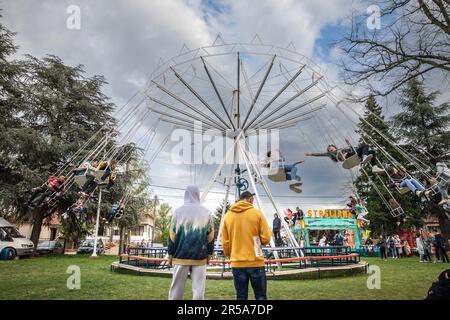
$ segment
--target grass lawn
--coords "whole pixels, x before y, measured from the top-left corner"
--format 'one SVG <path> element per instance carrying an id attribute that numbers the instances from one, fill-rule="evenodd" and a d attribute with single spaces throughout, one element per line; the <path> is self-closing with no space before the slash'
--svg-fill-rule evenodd
<path id="1" fill-rule="evenodd" d="M 170 278 L 163 278 L 113 273 L 109 271 L 109 264 L 117 258 L 110 256 L 105 256 L 95 259 L 84 256 L 46 256 L 42 257 L 12 261 L 0 261 L 0 299 L 166 299 L 170 284 Z M 359 274 L 352 276 L 330 277 L 319 279 L 268 280 L 268 298 L 274 299 L 422 299 L 425 295 L 431 284 L 443 270 L 450 268 L 449 264 L 438 263 L 434 264 L 418 262 L 418 258 L 412 258 L 383 261 L 377 258 L 363 258 L 372 265 L 378 265 L 381 269 L 381 289 L 368 290 L 366 283 L 368 275 Z M 231 280 L 207 280 L 205 298 L 210 299 L 234 299 L 234 288 Z M 65 272 L 70 265 L 78 265 L 81 270 L 81 290 L 67 290 L 66 282 L 69 275 Z M 188 282 L 185 298 L 191 298 L 190 282 Z"/>

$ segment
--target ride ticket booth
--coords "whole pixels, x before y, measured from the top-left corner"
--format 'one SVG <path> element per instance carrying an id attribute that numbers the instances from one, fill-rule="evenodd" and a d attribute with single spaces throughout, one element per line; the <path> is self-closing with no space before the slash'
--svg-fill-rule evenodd
<path id="1" fill-rule="evenodd" d="M 354 216 L 350 210 L 344 209 L 326 209 L 322 210 L 318 209 L 310 209 L 300 223 L 300 227 L 304 236 L 305 244 L 307 247 L 317 245 L 320 239 L 323 235 L 327 235 L 327 240 L 331 241 L 336 233 L 340 232 L 346 236 L 348 245 L 353 248 L 357 248 L 361 245 L 360 228 L 361 224 L 359 220 Z"/>

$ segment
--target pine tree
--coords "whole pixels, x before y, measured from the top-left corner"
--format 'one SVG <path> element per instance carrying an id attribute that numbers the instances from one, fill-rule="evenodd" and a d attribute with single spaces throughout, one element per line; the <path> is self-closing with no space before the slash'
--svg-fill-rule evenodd
<path id="1" fill-rule="evenodd" d="M 439 92 L 426 93 L 423 84 L 416 79 L 414 79 L 409 82 L 407 87 L 403 92 L 400 102 L 403 110 L 393 118 L 394 132 L 398 138 L 403 139 L 409 146 L 409 150 L 416 153 L 415 155 L 419 158 L 434 164 L 439 161 L 450 160 L 450 155 L 449 151 L 450 145 L 450 103 L 444 103 L 438 106 L 433 105 Z"/>
<path id="2" fill-rule="evenodd" d="M 223 205 L 223 200 L 220 205 L 216 208 L 213 214 L 214 230 L 214 239 L 217 239 L 220 227 L 221 219 L 222 219 Z M 225 213 L 230 209 L 231 205 L 227 200 L 227 202 L 225 212 Z"/>
<path id="3" fill-rule="evenodd" d="M 444 103 L 435 107 L 433 102 L 437 99 L 438 92 L 426 93 L 426 89 L 422 83 L 415 78 L 409 82 L 402 95 L 400 102 L 403 110 L 393 118 L 393 131 L 400 140 L 404 141 L 404 147 L 418 159 L 423 163 L 429 164 L 432 169 L 436 162 L 447 161 L 450 159 L 450 103 Z M 430 202 L 426 208 L 425 212 L 437 215 L 440 223 L 440 228 L 444 237 L 450 238 L 450 224 L 442 208 L 438 207 L 434 202 Z M 419 176 L 415 178 L 421 179 L 422 172 L 418 172 Z"/>
<path id="4" fill-rule="evenodd" d="M 378 192 L 388 201 L 391 197 L 390 193 L 386 189 L 385 184 L 388 178 L 383 174 L 378 176 L 370 174 L 370 170 L 362 168 L 358 177 L 355 181 L 355 186 L 359 196 L 366 201 L 369 214 L 367 218 L 371 221 L 370 228 L 375 234 L 388 234 L 394 232 L 399 221 L 406 228 L 414 225 L 421 226 L 420 211 L 415 203 L 410 196 L 400 195 L 391 190 L 395 198 L 402 206 L 406 215 L 398 219 L 392 217 L 389 209 L 381 197 Z M 377 156 L 384 167 L 392 166 L 397 164 L 392 163 L 391 157 L 401 164 L 404 160 L 400 155 L 398 151 L 392 144 L 397 142 L 390 132 L 389 124 L 385 121 L 382 109 L 377 103 L 373 96 L 369 95 L 365 107 L 364 120 L 362 120 L 358 126 L 360 137 L 360 143 L 366 143 L 379 150 Z"/>

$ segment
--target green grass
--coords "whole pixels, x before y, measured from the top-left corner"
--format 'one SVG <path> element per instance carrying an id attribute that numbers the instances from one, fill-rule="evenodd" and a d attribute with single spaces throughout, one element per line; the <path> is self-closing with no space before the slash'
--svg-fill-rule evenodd
<path id="1" fill-rule="evenodd" d="M 109 264 L 117 258 L 106 256 L 95 259 L 85 256 L 46 256 L 37 258 L 9 261 L 0 261 L 0 299 L 166 299 L 171 279 L 148 276 L 141 276 L 109 272 Z M 268 280 L 268 298 L 273 299 L 422 299 L 425 295 L 432 282 L 436 280 L 440 272 L 450 267 L 450 264 L 439 264 L 419 263 L 417 258 L 412 258 L 383 261 L 377 258 L 363 258 L 372 265 L 378 265 L 381 269 L 381 289 L 369 290 L 366 285 L 368 275 L 360 274 L 352 276 L 330 277 L 319 279 Z M 232 280 L 207 280 L 205 299 L 234 299 L 234 289 Z M 67 290 L 66 282 L 69 275 L 66 271 L 69 265 L 76 265 L 80 267 L 81 273 L 81 290 Z M 185 299 L 191 298 L 190 281 L 187 282 Z"/>

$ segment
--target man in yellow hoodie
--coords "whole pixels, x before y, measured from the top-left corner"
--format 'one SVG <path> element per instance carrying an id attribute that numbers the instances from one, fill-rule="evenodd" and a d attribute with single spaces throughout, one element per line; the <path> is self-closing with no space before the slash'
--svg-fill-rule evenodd
<path id="1" fill-rule="evenodd" d="M 261 211 L 253 207 L 254 194 L 246 191 L 240 195 L 240 200 L 235 203 L 225 215 L 222 230 L 222 243 L 224 255 L 230 258 L 237 298 L 239 300 L 248 300 L 248 284 L 250 280 L 256 300 L 263 300 L 267 299 L 266 290 L 266 279 L 264 257 L 261 247 L 268 244 L 272 233 L 265 217 Z"/>

